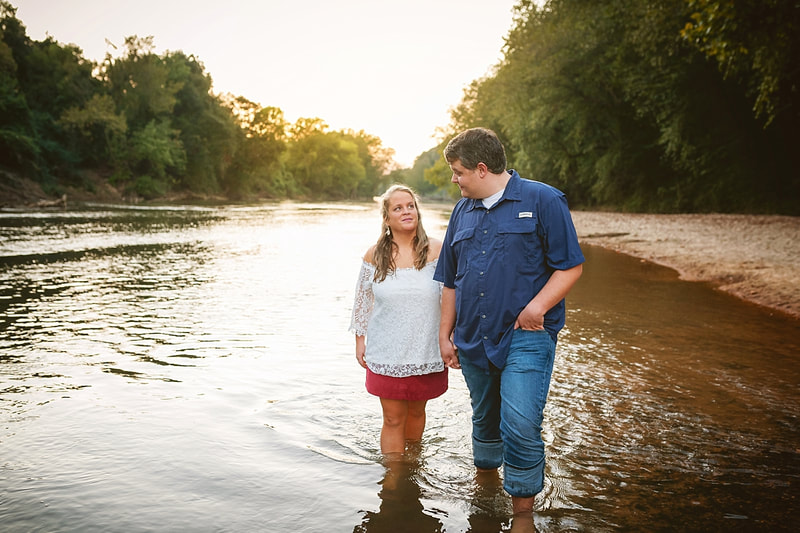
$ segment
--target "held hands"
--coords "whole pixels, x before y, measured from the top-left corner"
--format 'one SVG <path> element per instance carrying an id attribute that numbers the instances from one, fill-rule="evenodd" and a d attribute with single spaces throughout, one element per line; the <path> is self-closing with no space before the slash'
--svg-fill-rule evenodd
<path id="1" fill-rule="evenodd" d="M 458 357 L 457 348 L 449 337 L 445 339 L 439 339 L 441 357 L 446 367 L 456 369 L 460 369 L 461 367 Z"/>

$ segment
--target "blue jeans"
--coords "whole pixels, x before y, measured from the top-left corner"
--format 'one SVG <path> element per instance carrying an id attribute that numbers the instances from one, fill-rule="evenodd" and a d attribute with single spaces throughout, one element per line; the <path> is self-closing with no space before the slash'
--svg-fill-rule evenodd
<path id="1" fill-rule="evenodd" d="M 554 363 L 555 343 L 546 331 L 531 331 L 518 329 L 514 331 L 507 360 L 503 370 L 493 366 L 487 371 L 469 362 L 466 357 L 460 359 L 463 374 L 470 393 L 473 412 L 473 453 L 475 466 L 482 469 L 492 469 L 504 465 L 504 488 L 510 495 L 518 497 L 532 497 L 543 489 L 545 466 L 544 444 L 541 437 L 541 425 Z"/>

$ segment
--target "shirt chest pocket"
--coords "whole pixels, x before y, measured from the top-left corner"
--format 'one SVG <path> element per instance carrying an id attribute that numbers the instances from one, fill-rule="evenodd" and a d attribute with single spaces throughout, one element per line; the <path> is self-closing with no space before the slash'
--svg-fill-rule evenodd
<path id="1" fill-rule="evenodd" d="M 456 232 L 453 238 L 452 245 L 458 258 L 457 270 L 456 275 L 456 279 L 459 279 L 464 276 L 468 269 L 470 251 L 475 247 L 474 238 L 475 228 L 466 228 Z"/>
<path id="2" fill-rule="evenodd" d="M 517 265 L 518 268 L 525 269 L 532 266 L 541 251 L 541 243 L 537 233 L 537 222 L 535 217 L 515 219 L 500 223 L 497 230 L 503 256 L 503 260 Z"/>

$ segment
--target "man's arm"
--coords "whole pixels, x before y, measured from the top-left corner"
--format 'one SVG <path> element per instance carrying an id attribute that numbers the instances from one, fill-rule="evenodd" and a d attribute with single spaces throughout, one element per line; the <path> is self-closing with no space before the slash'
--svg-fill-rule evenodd
<path id="1" fill-rule="evenodd" d="M 455 289 L 443 287 L 441 301 L 441 316 L 439 332 L 439 343 L 441 356 L 446 366 L 452 368 L 457 369 L 461 368 L 458 358 L 457 349 L 453 343 L 452 336 L 456 321 Z"/>
<path id="2" fill-rule="evenodd" d="M 566 270 L 556 270 L 541 290 L 526 306 L 519 314 L 514 325 L 514 329 L 539 330 L 544 329 L 544 314 L 566 296 L 582 274 L 582 264 Z M 440 346 L 441 344 L 441 329 L 440 331 Z M 444 319 L 444 309 L 442 315 Z"/>

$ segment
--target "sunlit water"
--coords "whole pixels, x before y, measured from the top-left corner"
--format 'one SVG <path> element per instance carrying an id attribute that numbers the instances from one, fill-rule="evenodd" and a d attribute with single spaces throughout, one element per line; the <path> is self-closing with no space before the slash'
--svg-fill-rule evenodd
<path id="1" fill-rule="evenodd" d="M 471 463 L 469 402 L 461 374 L 452 371 L 450 391 L 429 404 L 427 429 L 418 456 L 408 468 L 386 472 L 379 453 L 380 407 L 363 389 L 363 371 L 355 362 L 353 337 L 347 330 L 360 257 L 378 235 L 378 214 L 373 204 L 279 204 L 247 207 L 126 209 L 98 206 L 63 212 L 0 212 L 0 527 L 4 531 L 120 531 L 495 532 L 509 529 L 511 504 L 501 490 L 476 483 Z M 546 488 L 537 499 L 536 525 L 539 531 L 794 531 L 800 518 L 800 420 L 800 323 L 732 299 L 701 284 L 680 282 L 672 271 L 600 249 L 586 248 L 586 272 L 569 298 L 568 325 L 561 336 L 544 426 L 549 457 Z M 430 234 L 442 237 L 449 210 L 437 207 L 422 212 Z"/>

